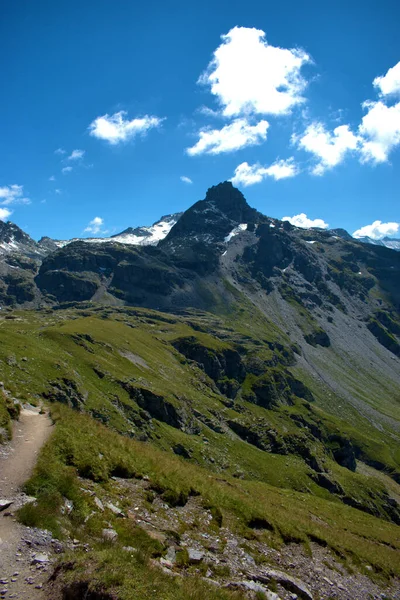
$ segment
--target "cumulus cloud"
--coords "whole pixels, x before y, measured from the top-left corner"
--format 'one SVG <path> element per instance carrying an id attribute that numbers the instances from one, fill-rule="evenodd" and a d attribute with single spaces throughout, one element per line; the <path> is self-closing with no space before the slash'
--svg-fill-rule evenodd
<path id="1" fill-rule="evenodd" d="M 199 141 L 192 147 L 186 149 L 187 154 L 191 156 L 203 154 L 218 154 L 226 152 L 231 152 L 248 146 L 257 145 L 266 140 L 269 123 L 265 120 L 261 120 L 255 125 L 251 125 L 247 119 L 237 119 L 220 129 L 215 129 L 205 128 L 199 131 Z"/>
<path id="2" fill-rule="evenodd" d="M 292 217 L 286 216 L 282 218 L 282 221 L 289 221 L 293 225 L 297 227 L 304 228 L 317 228 L 326 229 L 330 226 L 322 219 L 309 219 L 305 213 L 301 213 Z"/>
<path id="3" fill-rule="evenodd" d="M 141 118 L 135 118 L 131 120 L 125 118 L 128 113 L 125 111 L 120 111 L 111 115 L 106 114 L 95 119 L 89 126 L 89 131 L 90 135 L 108 142 L 109 144 L 114 145 L 134 139 L 137 135 L 145 135 L 151 128 L 159 127 L 164 119 L 154 116 L 150 116 L 146 115 Z"/>
<path id="4" fill-rule="evenodd" d="M 359 142 L 359 138 L 350 129 L 348 125 L 341 125 L 335 128 L 333 132 L 327 131 L 322 123 L 315 122 L 308 126 L 304 134 L 298 137 L 293 136 L 292 141 L 305 150 L 313 154 L 319 161 L 312 171 L 316 175 L 321 175 L 327 170 L 337 165 L 343 161 L 347 153 L 357 149 Z"/>
<path id="5" fill-rule="evenodd" d="M 245 161 L 236 167 L 234 176 L 230 181 L 235 185 L 241 185 L 245 187 L 259 183 L 269 176 L 276 180 L 293 177 L 298 174 L 299 170 L 292 157 L 286 160 L 278 160 L 269 166 L 267 167 L 258 163 L 250 165 Z"/>
<path id="6" fill-rule="evenodd" d="M 193 182 L 189 177 L 185 176 L 181 176 L 180 179 L 183 182 L 188 184 L 192 184 Z"/>
<path id="7" fill-rule="evenodd" d="M 358 238 L 367 236 L 375 240 L 378 240 L 384 237 L 396 235 L 400 230 L 400 223 L 394 222 L 389 222 L 383 223 L 379 220 L 375 220 L 371 225 L 367 225 L 357 230 L 353 233 L 353 237 Z"/>
<path id="8" fill-rule="evenodd" d="M 70 166 L 67 166 L 62 168 L 62 173 L 65 174 L 72 171 L 74 169 Z"/>
<path id="9" fill-rule="evenodd" d="M 400 144 L 400 102 L 389 107 L 381 101 L 376 102 L 368 101 L 363 106 L 368 110 L 363 118 L 359 129 L 359 133 L 362 139 L 360 149 L 362 162 L 382 163 L 387 161 L 390 153 L 394 148 Z"/>
<path id="10" fill-rule="evenodd" d="M 85 150 L 78 149 L 74 149 L 70 155 L 67 158 L 68 161 L 72 161 L 79 160 L 83 158 L 85 154 Z"/>
<path id="11" fill-rule="evenodd" d="M 206 71 L 199 77 L 199 83 L 210 86 L 212 94 L 216 96 L 222 108 L 224 116 L 235 116 L 251 113 L 280 115 L 290 112 L 293 107 L 303 101 L 302 93 L 307 84 L 301 73 L 301 68 L 311 60 L 308 54 L 300 49 L 286 49 L 269 45 L 265 37 L 265 32 L 254 28 L 235 27 L 222 37 L 222 43 L 215 51 Z"/>
<path id="12" fill-rule="evenodd" d="M 57 149 L 53 152 L 55 153 L 53 154 L 62 155 L 66 154 L 66 151 L 62 148 L 61 147 Z"/>
<path id="13" fill-rule="evenodd" d="M 62 194 L 62 190 L 57 188 L 56 190 L 55 188 L 55 192 L 57 195 L 61 195 Z"/>
<path id="14" fill-rule="evenodd" d="M 379 76 L 374 79 L 373 83 L 374 87 L 378 89 L 379 93 L 383 96 L 400 93 L 400 60 L 394 67 L 390 68 L 384 76 Z"/>
<path id="15" fill-rule="evenodd" d="M 0 205 L 26 204 L 30 204 L 31 200 L 24 196 L 23 186 L 14 184 L 9 186 L 0 187 Z"/>
<path id="16" fill-rule="evenodd" d="M 341 125 L 329 132 L 321 122 L 312 122 L 301 136 L 292 136 L 292 142 L 301 148 L 311 153 L 318 161 L 312 171 L 316 175 L 321 175 L 327 170 L 341 163 L 349 153 L 356 153 L 361 163 L 371 163 L 375 164 L 387 162 L 391 151 L 400 145 L 400 102 L 388 105 L 388 96 L 400 93 L 400 61 L 395 66 L 389 69 L 386 74 L 375 78 L 373 84 L 381 98 L 376 101 L 368 100 L 361 105 L 367 111 L 354 133 L 348 125 Z"/>
<path id="17" fill-rule="evenodd" d="M 13 212 L 6 208 L 0 208 L 0 220 L 3 221 L 7 220 L 8 218 L 12 213 Z"/>
<path id="18" fill-rule="evenodd" d="M 90 221 L 88 225 L 84 230 L 86 232 L 93 234 L 97 234 L 102 233 L 102 228 L 104 224 L 104 222 L 103 218 L 99 217 L 95 217 L 94 219 Z"/>

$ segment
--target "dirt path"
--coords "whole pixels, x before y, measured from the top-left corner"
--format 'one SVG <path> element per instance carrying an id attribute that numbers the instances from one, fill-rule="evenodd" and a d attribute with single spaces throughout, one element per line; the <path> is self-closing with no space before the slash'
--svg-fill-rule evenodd
<path id="1" fill-rule="evenodd" d="M 13 440 L 5 446 L 0 448 L 0 499 L 13 500 L 11 506 L 0 511 L 0 598 L 42 600 L 44 596 L 42 589 L 43 582 L 46 578 L 46 571 L 49 563 L 44 559 L 49 558 L 48 549 L 52 537 L 48 533 L 26 527 L 16 522 L 13 512 L 27 500 L 20 489 L 32 472 L 40 449 L 51 433 L 52 425 L 48 415 L 39 415 L 39 409 L 22 409 L 19 421 L 14 425 Z"/>

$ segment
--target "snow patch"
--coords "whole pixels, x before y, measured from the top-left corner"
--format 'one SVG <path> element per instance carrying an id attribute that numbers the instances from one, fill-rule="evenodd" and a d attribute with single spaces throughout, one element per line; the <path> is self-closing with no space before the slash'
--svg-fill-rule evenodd
<path id="1" fill-rule="evenodd" d="M 122 233 L 113 237 L 91 238 L 74 238 L 70 240 L 54 240 L 54 242 L 58 248 L 62 248 L 67 245 L 73 242 L 82 242 L 92 244 L 104 244 L 117 242 L 122 244 L 140 246 L 151 245 L 155 246 L 160 241 L 166 237 L 177 221 L 176 217 L 169 219 L 160 221 L 149 227 L 140 227 L 140 235 L 136 235 L 132 233 Z"/>
<path id="2" fill-rule="evenodd" d="M 232 230 L 224 239 L 224 242 L 227 243 L 236 235 L 243 231 L 247 230 L 248 225 L 246 224 L 240 224 Z"/>
<path id="3" fill-rule="evenodd" d="M 14 238 L 10 237 L 9 241 L 0 243 L 0 249 L 4 251 L 1 253 L 11 252 L 18 249 L 19 248 L 19 244 L 17 242 L 16 243 Z"/>

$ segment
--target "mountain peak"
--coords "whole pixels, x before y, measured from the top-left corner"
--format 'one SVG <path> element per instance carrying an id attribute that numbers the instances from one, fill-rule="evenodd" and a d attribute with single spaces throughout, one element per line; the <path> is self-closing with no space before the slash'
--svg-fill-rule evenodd
<path id="1" fill-rule="evenodd" d="M 18 226 L 10 221 L 6 222 L 0 221 L 0 255 L 7 254 L 11 252 L 20 252 L 28 254 L 28 255 L 40 253 L 37 243 L 26 233 Z"/>
<path id="2" fill-rule="evenodd" d="M 225 181 L 209 188 L 206 194 L 205 202 L 212 203 L 223 213 L 234 220 L 241 222 L 243 212 L 250 208 L 242 193 L 238 189 L 234 187 L 230 181 Z"/>
<path id="3" fill-rule="evenodd" d="M 184 213 L 165 239 L 165 244 L 168 245 L 180 243 L 184 240 L 188 240 L 206 243 L 222 242 L 227 235 L 236 227 L 241 224 L 255 223 L 259 221 L 261 215 L 248 205 L 242 193 L 229 182 L 225 181 L 211 187 L 207 191 L 205 199 L 197 202 Z"/>
<path id="4" fill-rule="evenodd" d="M 337 228 L 333 229 L 330 229 L 329 232 L 332 235 L 340 237 L 343 239 L 350 241 L 352 241 L 354 238 L 343 228 Z"/>

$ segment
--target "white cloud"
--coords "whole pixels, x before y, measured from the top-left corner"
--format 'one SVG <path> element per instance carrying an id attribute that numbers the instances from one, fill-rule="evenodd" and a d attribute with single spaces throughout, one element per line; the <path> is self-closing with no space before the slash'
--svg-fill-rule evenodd
<path id="1" fill-rule="evenodd" d="M 197 112 L 204 115 L 204 116 L 216 118 L 221 118 L 221 114 L 218 110 L 214 110 L 208 107 L 203 105 L 197 109 Z"/>
<path id="2" fill-rule="evenodd" d="M 61 171 L 62 171 L 63 174 L 65 174 L 72 171 L 74 169 L 70 166 L 65 166 L 67 167 L 63 167 Z"/>
<path id="3" fill-rule="evenodd" d="M 62 155 L 66 154 L 66 151 L 62 148 L 61 147 L 57 149 L 54 152 L 54 154 Z"/>
<path id="4" fill-rule="evenodd" d="M 185 150 L 191 156 L 203 154 L 219 154 L 225 152 L 231 152 L 249 146 L 259 144 L 266 140 L 269 124 L 266 120 L 262 120 L 255 125 L 251 125 L 246 119 L 236 119 L 230 124 L 225 126 L 221 129 L 215 129 L 205 128 L 199 131 L 199 141 L 192 147 Z"/>
<path id="5" fill-rule="evenodd" d="M 0 208 L 0 220 L 3 221 L 7 220 L 8 218 L 12 213 L 13 212 L 6 208 Z"/>
<path id="6" fill-rule="evenodd" d="M 71 154 L 66 159 L 70 161 L 79 160 L 83 158 L 85 154 L 85 150 L 78 149 L 74 149 Z"/>
<path id="7" fill-rule="evenodd" d="M 287 216 L 283 217 L 281 221 L 289 221 L 293 225 L 297 227 L 304 228 L 319 228 L 326 229 L 330 226 L 322 219 L 309 219 L 305 213 L 300 213 L 302 214 L 295 215 L 291 217 Z"/>
<path id="8" fill-rule="evenodd" d="M 298 146 L 313 154 L 319 161 L 312 171 L 316 175 L 321 175 L 327 170 L 342 162 L 348 152 L 356 150 L 360 140 L 355 134 L 351 132 L 348 125 L 342 125 L 337 127 L 331 132 L 327 131 L 322 123 L 315 122 L 308 126 L 304 134 L 299 137 L 293 136 L 292 141 L 298 144 Z"/>
<path id="9" fill-rule="evenodd" d="M 362 138 L 361 145 L 361 161 L 366 162 L 381 163 L 387 161 L 391 150 L 400 144 L 400 102 L 392 106 L 388 107 L 381 101 L 376 102 L 368 101 L 363 106 L 369 110 L 363 118 L 359 128 L 359 132 Z"/>
<path id="10" fill-rule="evenodd" d="M 193 182 L 189 177 L 185 176 L 181 176 L 180 179 L 183 182 L 188 184 L 192 184 Z"/>
<path id="11" fill-rule="evenodd" d="M 23 186 L 14 184 L 9 186 L 0 187 L 0 205 L 25 204 L 30 204 L 31 200 L 24 196 Z"/>
<path id="12" fill-rule="evenodd" d="M 89 129 L 90 134 L 96 138 L 105 140 L 112 145 L 116 145 L 123 142 L 133 139 L 140 134 L 144 135 L 152 128 L 158 127 L 164 119 L 154 116 L 150 116 L 146 115 L 141 118 L 135 118 L 131 120 L 125 119 L 127 111 L 120 111 L 111 115 L 106 114 L 97 118 L 90 124 Z"/>
<path id="13" fill-rule="evenodd" d="M 251 113 L 280 115 L 290 112 L 293 107 L 304 100 L 301 94 L 306 86 L 306 82 L 300 73 L 302 66 L 311 61 L 309 55 L 301 49 L 288 49 L 272 46 L 267 43 L 264 31 L 253 28 L 235 27 L 222 37 L 222 44 L 215 50 L 212 61 L 199 79 L 199 83 L 211 86 L 211 93 L 215 95 L 222 106 L 224 116 L 233 116 Z"/>
<path id="14" fill-rule="evenodd" d="M 290 158 L 286 160 L 278 160 L 276 161 L 266 169 L 267 175 L 277 180 L 294 177 L 299 173 L 299 168 L 295 163 L 293 158 Z"/>
<path id="15" fill-rule="evenodd" d="M 103 219 L 99 217 L 95 217 L 92 221 L 91 220 L 85 230 L 83 231 L 94 234 L 98 234 L 102 232 L 102 226 L 104 225 L 104 221 Z"/>
<path id="16" fill-rule="evenodd" d="M 358 238 L 362 237 L 367 236 L 375 240 L 381 239 L 386 236 L 392 236 L 397 234 L 400 230 L 400 223 L 395 222 L 391 222 L 383 223 L 379 220 L 375 220 L 371 225 L 367 225 L 357 230 L 353 233 L 353 237 Z"/>
<path id="17" fill-rule="evenodd" d="M 293 177 L 298 174 L 299 170 L 292 157 L 286 160 L 278 160 L 276 161 L 268 167 L 263 166 L 258 163 L 250 165 L 246 162 L 242 163 L 236 167 L 234 176 L 230 181 L 235 185 L 243 185 L 244 187 L 258 183 L 259 183 L 267 177 L 271 177 L 277 180 Z"/>
<path id="18" fill-rule="evenodd" d="M 379 91 L 382 96 L 386 96 L 392 94 L 400 93 L 400 60 L 395 66 L 391 68 L 387 71 L 386 75 L 382 76 L 376 77 L 373 82 L 374 87 L 378 88 Z"/>
<path id="19" fill-rule="evenodd" d="M 49 176 L 49 181 L 55 181 L 56 180 L 55 176 L 51 176 L 50 178 Z"/>
<path id="20" fill-rule="evenodd" d="M 62 190 L 57 188 L 56 190 L 55 188 L 55 193 L 59 195 L 63 194 L 62 193 Z"/>

